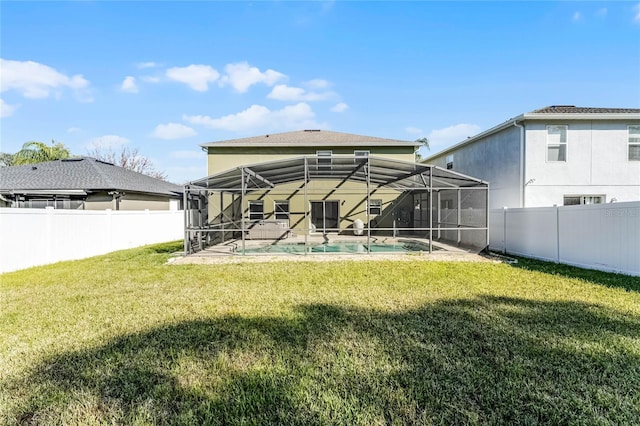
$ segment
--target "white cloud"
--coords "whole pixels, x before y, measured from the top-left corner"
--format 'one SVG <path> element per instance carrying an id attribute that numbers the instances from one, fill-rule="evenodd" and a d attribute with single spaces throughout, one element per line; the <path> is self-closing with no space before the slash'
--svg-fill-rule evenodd
<path id="1" fill-rule="evenodd" d="M 67 132 L 68 133 L 72 133 L 70 134 L 76 133 L 80 133 L 82 129 L 77 127 L 71 127 L 66 130 Z"/>
<path id="2" fill-rule="evenodd" d="M 634 13 L 634 15 L 633 22 L 638 23 L 640 23 L 640 2 L 633 7 Z"/>
<path id="3" fill-rule="evenodd" d="M 31 61 L 17 61 L 0 59 L 0 69 L 3 71 L 0 74 L 0 81 L 1 91 L 15 90 L 21 93 L 25 98 L 47 98 L 54 90 L 58 96 L 64 88 L 71 89 L 80 101 L 93 101 L 88 95 L 89 82 L 82 75 L 78 74 L 72 76 L 68 76 L 46 65 Z"/>
<path id="4" fill-rule="evenodd" d="M 342 102 L 338 103 L 331 108 L 331 111 L 334 112 L 340 113 L 346 111 L 349 107 L 346 103 Z"/>
<path id="5" fill-rule="evenodd" d="M 608 11 L 608 9 L 606 8 L 602 8 L 597 11 L 596 10 L 595 16 L 604 17 L 607 15 Z"/>
<path id="6" fill-rule="evenodd" d="M 312 90 L 316 90 L 329 88 L 332 84 L 326 80 L 320 79 L 314 79 L 303 83 L 306 87 L 307 87 Z"/>
<path id="7" fill-rule="evenodd" d="M 131 76 L 127 76 L 121 84 L 120 89 L 121 91 L 129 93 L 138 93 L 139 89 L 136 83 L 136 81 L 135 77 Z"/>
<path id="8" fill-rule="evenodd" d="M 331 92 L 318 93 L 316 92 L 308 92 L 301 88 L 288 86 L 285 84 L 281 84 L 275 86 L 267 96 L 267 98 L 284 101 L 320 101 L 328 99 L 335 96 L 335 94 Z"/>
<path id="9" fill-rule="evenodd" d="M 154 62 L 141 62 L 136 65 L 138 69 L 142 69 L 155 68 L 160 66 L 160 65 Z"/>
<path id="10" fill-rule="evenodd" d="M 419 128 L 410 126 L 408 127 L 406 127 L 405 130 L 407 133 L 414 134 L 418 135 L 423 133 L 423 130 Z"/>
<path id="11" fill-rule="evenodd" d="M 156 127 L 152 134 L 152 136 L 157 138 L 170 140 L 171 139 L 178 139 L 190 137 L 194 136 L 197 134 L 195 130 L 190 127 L 177 123 L 169 123 L 167 124 L 161 124 Z"/>
<path id="12" fill-rule="evenodd" d="M 7 104 L 4 100 L 0 99 L 0 117 L 3 117 L 2 118 L 11 116 L 13 114 L 17 107 L 16 105 L 11 105 Z"/>
<path id="13" fill-rule="evenodd" d="M 207 65 L 195 65 L 193 64 L 186 67 L 174 67 L 166 70 L 166 75 L 169 79 L 186 84 L 194 90 L 203 92 L 208 90 L 208 83 L 215 82 L 220 76 L 217 70 Z"/>
<path id="14" fill-rule="evenodd" d="M 247 91 L 251 86 L 260 83 L 266 84 L 268 86 L 273 86 L 278 80 L 286 79 L 286 75 L 270 69 L 269 69 L 262 73 L 257 67 L 250 67 L 246 61 L 234 64 L 229 64 L 225 66 L 225 75 L 221 78 L 220 83 L 221 86 L 230 85 L 238 92 L 243 93 Z"/>
<path id="15" fill-rule="evenodd" d="M 88 149 L 113 149 L 118 148 L 129 143 L 128 139 L 120 136 L 114 135 L 107 135 L 91 139 L 87 146 Z"/>
<path id="16" fill-rule="evenodd" d="M 179 159 L 202 159 L 206 158 L 206 153 L 202 151 L 188 150 L 180 150 L 178 151 L 174 151 L 170 153 L 170 157 L 172 158 Z"/>
<path id="17" fill-rule="evenodd" d="M 139 78 L 144 82 L 151 83 L 159 83 L 161 80 L 161 78 L 156 76 L 143 76 Z"/>
<path id="18" fill-rule="evenodd" d="M 208 116 L 183 116 L 183 119 L 193 124 L 199 124 L 214 129 L 219 129 L 238 132 L 261 130 L 269 131 L 278 130 L 287 130 L 311 128 L 325 128 L 328 126 L 324 123 L 317 123 L 315 120 L 315 114 L 307 103 L 300 103 L 287 106 L 279 110 L 271 110 L 264 106 L 255 104 L 243 111 L 218 118 L 212 118 Z"/>
<path id="19" fill-rule="evenodd" d="M 582 20 L 582 16 L 581 12 L 577 11 L 573 13 L 572 20 L 576 22 Z"/>
<path id="20" fill-rule="evenodd" d="M 435 152 L 448 147 L 454 144 L 462 141 L 468 137 L 473 136 L 480 132 L 480 127 L 474 124 L 461 123 L 441 129 L 432 130 L 427 137 L 430 143 L 431 151 Z"/>

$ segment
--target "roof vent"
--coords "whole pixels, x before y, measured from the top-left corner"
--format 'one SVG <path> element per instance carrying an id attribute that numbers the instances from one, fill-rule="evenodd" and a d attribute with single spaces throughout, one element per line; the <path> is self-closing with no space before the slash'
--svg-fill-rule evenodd
<path id="1" fill-rule="evenodd" d="M 36 166 L 32 166 L 31 170 L 32 169 L 33 170 L 37 170 L 37 167 Z"/>
<path id="2" fill-rule="evenodd" d="M 114 166 L 115 166 L 115 164 L 110 162 L 97 159 L 95 161 L 98 163 Z"/>
<path id="3" fill-rule="evenodd" d="M 318 129 L 305 129 L 304 132 L 319 132 L 322 130 Z"/>
<path id="4" fill-rule="evenodd" d="M 73 157 L 71 158 L 61 159 L 61 162 L 75 162 L 82 161 L 85 159 L 81 157 Z"/>
<path id="5" fill-rule="evenodd" d="M 575 108 L 575 105 L 553 105 L 549 108 Z"/>

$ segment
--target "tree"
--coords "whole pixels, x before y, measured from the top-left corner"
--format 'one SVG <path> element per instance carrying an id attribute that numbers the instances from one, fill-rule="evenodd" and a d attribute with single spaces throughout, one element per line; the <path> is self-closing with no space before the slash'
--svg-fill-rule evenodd
<path id="1" fill-rule="evenodd" d="M 424 137 L 416 140 L 415 142 L 423 144 L 422 145 L 416 152 L 416 160 L 418 161 L 422 159 L 422 155 L 419 153 L 419 149 L 424 148 L 428 149 L 426 150 L 430 150 L 430 143 L 428 139 L 429 138 Z"/>
<path id="2" fill-rule="evenodd" d="M 27 142 L 22 146 L 21 150 L 14 154 L 11 159 L 13 165 L 23 165 L 69 158 L 71 154 L 68 148 L 62 143 L 52 140 L 51 145 L 37 141 L 33 141 Z"/>
<path id="3" fill-rule="evenodd" d="M 167 180 L 167 174 L 163 171 L 156 170 L 153 163 L 148 157 L 141 155 L 138 148 L 132 148 L 130 149 L 125 147 L 118 151 L 111 149 L 94 148 L 88 152 L 89 156 L 105 162 L 111 163 L 129 170 L 143 174 L 155 178 L 163 180 Z"/>
<path id="4" fill-rule="evenodd" d="M 13 165 L 13 154 L 8 153 L 0 152 L 0 167 L 11 166 Z"/>

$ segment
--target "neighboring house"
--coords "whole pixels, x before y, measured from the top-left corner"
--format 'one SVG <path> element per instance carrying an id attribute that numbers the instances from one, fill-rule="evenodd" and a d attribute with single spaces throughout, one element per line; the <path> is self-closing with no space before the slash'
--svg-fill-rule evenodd
<path id="1" fill-rule="evenodd" d="M 633 201 L 640 200 L 640 109 L 608 108 L 592 108 L 569 106 L 550 106 L 520 115 L 444 150 L 426 158 L 424 162 L 480 178 L 490 183 L 490 208 L 529 207 Z"/>
<path id="2" fill-rule="evenodd" d="M 75 209 L 98 210 L 106 209 L 121 210 L 179 210 L 182 199 L 183 187 L 89 157 L 73 158 L 18 166 L 0 167 L 0 206 L 20 208 L 43 208 L 51 206 L 57 209 Z"/>
<path id="3" fill-rule="evenodd" d="M 196 244 L 202 247 L 232 239 L 275 239 L 306 235 L 353 234 L 364 227 L 364 233 L 373 230 L 379 235 L 426 235 L 428 228 L 436 228 L 439 214 L 430 211 L 429 195 L 438 193 L 438 200 L 458 200 L 460 187 L 468 190 L 463 202 L 480 209 L 486 204 L 486 182 L 415 162 L 415 153 L 420 143 L 321 130 L 302 130 L 245 138 L 212 142 L 201 145 L 208 155 L 208 177 L 190 182 L 185 189 L 190 212 L 187 216 L 185 246 Z M 484 231 L 480 230 L 471 237 L 471 232 L 462 237 L 456 232 L 457 241 L 485 247 Z M 457 231 L 470 216 L 458 215 L 450 220 Z M 474 225 L 482 229 L 487 221 L 478 209 L 479 223 Z"/>

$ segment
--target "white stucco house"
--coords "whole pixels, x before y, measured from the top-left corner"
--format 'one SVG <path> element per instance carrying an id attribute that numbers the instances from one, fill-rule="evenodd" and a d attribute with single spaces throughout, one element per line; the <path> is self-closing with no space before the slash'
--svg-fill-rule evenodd
<path id="1" fill-rule="evenodd" d="M 490 183 L 490 208 L 513 207 L 540 207 L 545 206 L 636 201 L 640 200 L 640 109 L 614 108 L 597 108 L 566 106 L 549 106 L 518 116 L 426 158 L 424 162 L 476 177 Z"/>

